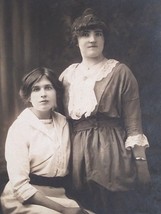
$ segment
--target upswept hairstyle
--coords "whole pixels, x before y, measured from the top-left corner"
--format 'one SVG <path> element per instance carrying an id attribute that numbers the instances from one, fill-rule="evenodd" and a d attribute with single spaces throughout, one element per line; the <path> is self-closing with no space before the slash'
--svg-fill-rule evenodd
<path id="1" fill-rule="evenodd" d="M 73 23 L 71 32 L 72 34 L 72 42 L 75 46 L 77 43 L 77 38 L 82 35 L 82 33 L 86 30 L 92 30 L 97 28 L 102 29 L 105 38 L 107 34 L 107 27 L 105 23 L 99 18 L 94 10 L 90 8 L 87 8 L 80 17 L 76 18 L 74 22 Z"/>
<path id="2" fill-rule="evenodd" d="M 29 105 L 29 100 L 32 90 L 32 86 L 37 82 L 44 76 L 49 80 L 56 91 L 57 107 L 58 108 L 54 110 L 61 112 L 59 113 L 63 113 L 63 87 L 56 74 L 54 71 L 48 68 L 44 67 L 40 67 L 33 70 L 27 74 L 23 77 L 22 82 L 19 93 L 20 97 L 26 105 Z"/>

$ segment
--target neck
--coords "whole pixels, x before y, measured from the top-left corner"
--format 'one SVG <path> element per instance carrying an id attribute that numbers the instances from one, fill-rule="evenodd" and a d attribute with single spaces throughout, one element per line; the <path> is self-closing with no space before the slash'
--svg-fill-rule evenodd
<path id="1" fill-rule="evenodd" d="M 36 110 L 33 108 L 31 108 L 31 111 L 36 115 L 38 119 L 51 119 L 51 111 L 46 112 L 44 111 L 45 112 Z"/>
<path id="2" fill-rule="evenodd" d="M 99 63 L 104 60 L 105 57 L 102 55 L 100 57 L 92 58 L 83 58 L 82 62 L 86 67 L 90 69 L 91 67 Z"/>

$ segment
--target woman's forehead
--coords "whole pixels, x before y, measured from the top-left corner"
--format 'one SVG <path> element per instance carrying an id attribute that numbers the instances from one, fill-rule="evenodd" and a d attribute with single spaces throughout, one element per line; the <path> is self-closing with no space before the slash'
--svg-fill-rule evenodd
<path id="1" fill-rule="evenodd" d="M 43 76 L 34 83 L 33 86 L 41 84 L 51 84 L 50 80 L 44 75 L 45 76 Z"/>

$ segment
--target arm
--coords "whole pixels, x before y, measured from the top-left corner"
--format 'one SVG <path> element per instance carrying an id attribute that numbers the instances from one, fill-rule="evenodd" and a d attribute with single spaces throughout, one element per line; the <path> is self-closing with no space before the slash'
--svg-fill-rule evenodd
<path id="1" fill-rule="evenodd" d="M 33 196 L 26 201 L 25 204 L 34 204 L 46 207 L 50 209 L 55 210 L 61 213 L 66 214 L 88 214 L 88 212 L 84 210 L 79 207 L 65 207 L 51 200 L 46 197 L 40 192 L 36 192 Z"/>
<path id="2" fill-rule="evenodd" d="M 47 197 L 41 192 L 40 192 L 33 186 L 29 183 L 30 179 L 29 180 L 30 165 L 29 150 L 29 146 L 28 141 L 29 131 L 27 125 L 25 128 L 21 123 L 19 127 L 19 125 L 15 125 L 9 130 L 6 142 L 6 152 L 7 168 L 9 176 L 10 181 L 13 187 L 13 190 L 15 195 L 20 202 L 24 204 L 34 204 L 43 206 L 57 211 L 61 213 L 67 214 L 69 213 L 74 214 L 83 213 L 83 212 L 80 207 L 72 208 L 67 208 L 53 201 Z"/>
<path id="3" fill-rule="evenodd" d="M 142 124 L 139 93 L 138 84 L 134 76 L 130 70 L 127 66 L 124 66 L 123 68 L 120 82 L 122 83 L 121 87 L 122 116 L 127 136 L 127 139 L 125 143 L 125 147 L 128 149 L 129 148 L 134 148 L 135 144 L 139 146 L 139 148 L 143 147 L 144 147 L 144 149 L 149 146 L 149 144 L 147 138 L 143 135 Z M 140 153 L 138 148 L 135 152 L 136 157 L 142 154 L 144 159 L 143 149 Z M 139 151 L 138 155 L 136 153 Z"/>
<path id="4" fill-rule="evenodd" d="M 139 183 L 145 184 L 150 182 L 150 176 L 147 163 L 145 150 L 149 145 L 147 138 L 143 135 L 142 126 L 141 116 L 140 101 L 139 96 L 138 85 L 136 80 L 131 71 L 127 68 L 126 67 L 127 71 L 125 73 L 123 81 L 122 94 L 122 103 L 123 107 L 122 109 L 125 129 L 127 134 L 127 138 L 125 143 L 125 147 L 132 150 L 132 153 L 135 160 L 137 173 L 137 176 Z"/>
<path id="5" fill-rule="evenodd" d="M 61 205 L 49 199 L 42 193 L 38 191 L 36 193 L 23 203 L 26 204 L 34 204 L 44 206 L 51 209 L 55 210 L 61 213 L 63 213 L 63 210 L 66 208 Z"/>

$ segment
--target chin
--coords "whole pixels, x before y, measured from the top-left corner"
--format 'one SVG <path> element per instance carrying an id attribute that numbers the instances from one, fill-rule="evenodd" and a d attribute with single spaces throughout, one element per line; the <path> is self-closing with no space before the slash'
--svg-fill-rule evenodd
<path id="1" fill-rule="evenodd" d="M 93 58 L 97 58 L 101 56 L 101 54 L 99 53 L 93 52 L 95 53 L 91 53 L 87 56 Z"/>
<path id="2" fill-rule="evenodd" d="M 42 108 L 38 110 L 41 112 L 50 112 L 51 110 L 51 108 Z"/>

